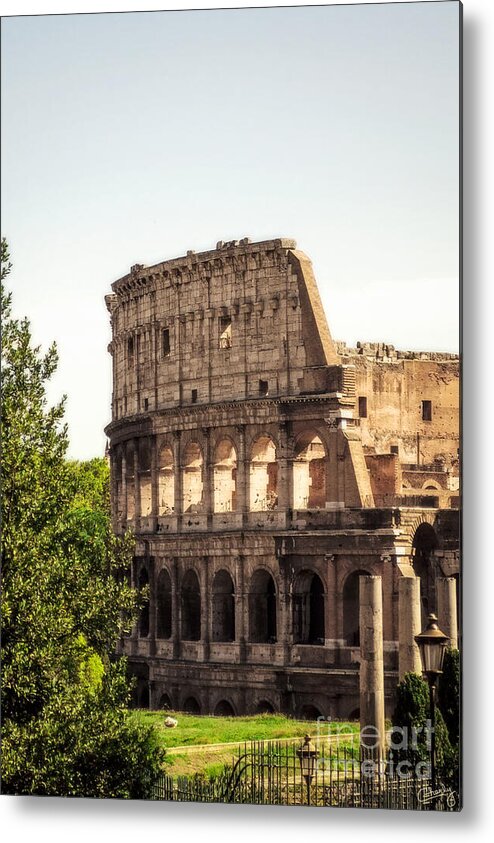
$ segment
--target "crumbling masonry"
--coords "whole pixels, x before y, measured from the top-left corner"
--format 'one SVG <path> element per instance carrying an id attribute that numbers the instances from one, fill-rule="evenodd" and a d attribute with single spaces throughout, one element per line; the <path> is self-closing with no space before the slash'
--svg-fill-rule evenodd
<path id="1" fill-rule="evenodd" d="M 216 714 L 279 711 L 302 717 L 357 717 L 359 705 L 359 575 L 382 577 L 383 654 L 387 713 L 391 707 L 399 669 L 400 579 L 419 576 L 422 616 L 437 608 L 436 579 L 458 579 L 459 479 L 458 472 L 459 361 L 455 355 L 401 352 L 388 345 L 370 344 L 351 349 L 332 341 L 309 259 L 288 239 L 252 243 L 245 239 L 148 267 L 137 265 L 112 285 L 113 293 L 106 298 L 112 325 L 113 391 L 112 420 L 109 426 L 113 523 L 118 534 L 131 527 L 137 537 L 132 576 L 135 585 L 149 585 L 150 597 L 133 632 L 119 645 L 137 679 L 136 704 Z M 440 589 L 443 602 L 454 593 L 449 586 Z M 448 604 L 449 620 L 458 612 Z M 404 620 L 411 630 L 418 620 Z"/>

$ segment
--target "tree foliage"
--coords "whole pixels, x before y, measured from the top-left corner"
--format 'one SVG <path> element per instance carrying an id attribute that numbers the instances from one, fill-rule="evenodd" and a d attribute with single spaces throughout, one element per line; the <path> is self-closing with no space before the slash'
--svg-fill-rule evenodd
<path id="1" fill-rule="evenodd" d="M 2 786 L 4 792 L 61 795 L 139 798 L 149 795 L 153 780 L 159 774 L 163 758 L 152 732 L 130 719 L 126 708 L 129 692 L 123 663 L 113 659 L 116 640 L 129 628 L 138 606 L 138 597 L 126 580 L 131 550 L 131 538 L 117 539 L 111 531 L 108 507 L 108 468 L 101 459 L 86 464 L 70 463 L 65 459 L 68 442 L 63 400 L 55 407 L 47 407 L 46 384 L 56 370 L 58 357 L 54 344 L 46 353 L 33 346 L 29 321 L 12 317 L 11 296 L 3 288 L 10 266 L 7 244 L 2 239 L 2 418 L 2 549 Z"/>
<path id="2" fill-rule="evenodd" d="M 458 650 L 449 648 L 445 654 L 443 668 L 443 672 L 439 679 L 438 688 L 438 702 L 448 730 L 450 740 L 453 746 L 458 746 L 460 737 L 460 654 Z"/>
<path id="3" fill-rule="evenodd" d="M 404 760 L 409 761 L 414 769 L 423 762 L 429 762 L 431 751 L 431 735 L 429 687 L 426 681 L 416 674 L 408 672 L 397 688 L 396 705 L 392 720 L 393 727 L 399 727 L 402 744 L 392 752 L 394 764 Z M 449 739 L 448 732 L 440 710 L 436 705 L 435 720 L 436 754 L 436 771 L 445 779 L 452 780 L 457 768 L 457 757 Z M 397 746 L 394 735 L 392 743 Z"/>

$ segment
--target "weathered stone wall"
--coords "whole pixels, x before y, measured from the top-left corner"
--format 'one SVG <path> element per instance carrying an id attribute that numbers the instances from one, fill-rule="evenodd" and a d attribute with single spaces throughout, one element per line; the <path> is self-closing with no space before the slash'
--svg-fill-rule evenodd
<path id="1" fill-rule="evenodd" d="M 299 716 L 354 717 L 359 705 L 359 576 L 381 576 L 386 700 L 389 715 L 398 674 L 398 583 L 403 576 L 415 576 L 414 564 L 431 573 L 423 579 L 429 600 L 435 577 L 458 574 L 458 513 L 436 508 L 451 503 L 457 440 L 455 361 L 390 358 L 384 361 L 346 353 L 341 358 L 333 344 L 308 258 L 291 241 L 275 240 L 254 244 L 244 240 L 149 267 L 137 266 L 113 285 L 107 304 L 112 320 L 113 416 L 109 426 L 113 524 L 119 534 L 130 528 L 137 534 L 132 577 L 135 585 L 149 584 L 150 600 L 132 634 L 120 643 L 138 680 L 136 703 L 212 712 L 230 710 L 237 714 L 270 708 Z M 420 421 L 418 405 L 427 394 L 432 402 L 431 422 Z M 432 506 L 413 508 L 417 487 Z M 359 416 L 361 396 L 367 397 L 367 417 Z M 439 455 L 438 440 L 447 460 L 426 465 Z M 418 432 L 420 467 L 413 461 Z M 398 445 L 399 455 L 389 456 L 390 444 Z"/>

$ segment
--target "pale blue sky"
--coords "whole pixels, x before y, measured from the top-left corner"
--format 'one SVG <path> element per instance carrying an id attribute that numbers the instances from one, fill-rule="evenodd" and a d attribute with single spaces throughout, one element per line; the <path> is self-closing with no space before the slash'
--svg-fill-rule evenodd
<path id="1" fill-rule="evenodd" d="M 400 348 L 458 351 L 458 2 L 425 3 L 13 18 L 2 21 L 2 229 L 10 243 L 14 269 L 11 279 L 17 313 L 30 316 L 36 340 L 46 345 L 56 339 L 62 360 L 50 397 L 67 392 L 72 457 L 86 458 L 104 451 L 103 427 L 109 420 L 111 388 L 110 358 L 106 350 L 110 335 L 104 297 L 113 281 L 138 262 L 150 264 L 194 250 L 210 249 L 219 240 L 291 236 L 312 259 L 333 337 L 353 344 L 358 340 L 385 340 Z"/>

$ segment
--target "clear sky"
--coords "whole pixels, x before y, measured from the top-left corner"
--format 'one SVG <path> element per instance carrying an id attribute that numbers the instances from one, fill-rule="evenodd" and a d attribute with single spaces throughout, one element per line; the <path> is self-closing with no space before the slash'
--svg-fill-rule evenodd
<path id="1" fill-rule="evenodd" d="M 358 340 L 385 341 L 406 349 L 458 351 L 458 132 L 458 2 L 424 3 L 10 18 L 2 20 L 2 232 L 9 240 L 14 268 L 10 278 L 16 312 L 30 317 L 35 339 L 45 347 L 55 339 L 60 351 L 60 368 L 49 394 L 52 400 L 67 392 L 71 457 L 86 458 L 103 453 L 111 400 L 110 333 L 104 298 L 112 282 L 136 263 L 150 264 L 186 253 L 212 248 L 218 240 L 293 237 L 312 260 L 333 337 L 354 344 Z"/>

